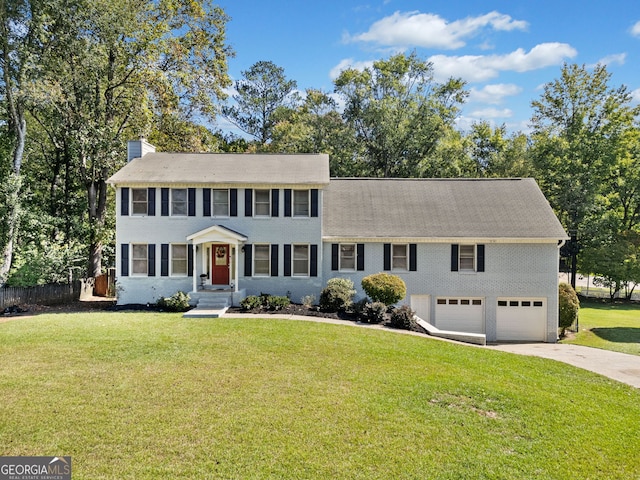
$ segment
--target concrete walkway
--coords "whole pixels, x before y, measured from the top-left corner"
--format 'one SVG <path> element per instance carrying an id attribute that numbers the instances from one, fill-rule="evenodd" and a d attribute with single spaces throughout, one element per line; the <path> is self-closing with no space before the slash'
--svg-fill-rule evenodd
<path id="1" fill-rule="evenodd" d="M 632 355 L 583 346 L 566 344 L 533 343 L 527 344 L 506 344 L 479 346 L 431 336 L 421 333 L 404 330 L 393 329 L 379 325 L 373 325 L 344 320 L 338 320 L 319 317 L 288 315 L 265 315 L 265 318 L 275 318 L 326 323 L 384 330 L 397 333 L 427 337 L 442 341 L 446 341 L 479 348 L 485 348 L 523 355 L 533 356 L 550 359 L 566 363 L 607 377 L 640 389 L 640 356 Z M 225 314 L 221 318 L 256 318 L 255 314 Z"/>

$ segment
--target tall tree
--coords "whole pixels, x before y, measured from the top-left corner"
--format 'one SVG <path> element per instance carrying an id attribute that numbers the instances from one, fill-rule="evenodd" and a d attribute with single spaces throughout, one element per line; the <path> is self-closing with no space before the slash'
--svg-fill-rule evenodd
<path id="1" fill-rule="evenodd" d="M 224 44 L 226 17 L 223 11 L 206 0 L 162 0 L 158 2 L 141 2 L 134 0 L 61 0 L 49 30 L 56 40 L 42 64 L 46 80 L 36 85 L 34 94 L 41 98 L 32 113 L 46 129 L 53 144 L 58 148 L 68 149 L 86 193 L 86 242 L 89 247 L 88 275 L 99 275 L 102 267 L 102 250 L 111 230 L 106 223 L 108 190 L 106 180 L 123 162 L 124 140 L 149 130 L 154 115 L 175 114 L 186 118 L 198 114 L 213 118 L 218 110 L 217 101 L 225 97 L 223 87 L 230 85 L 226 61 L 231 52 Z M 47 121 L 51 117 L 56 117 L 57 123 L 65 127 L 61 133 L 55 127 L 55 122 Z"/>
<path id="2" fill-rule="evenodd" d="M 298 82 L 286 78 L 284 69 L 269 61 L 258 61 L 247 70 L 242 72 L 243 78 L 235 82 L 235 88 L 237 92 L 233 97 L 235 104 L 226 106 L 223 110 L 224 115 L 241 130 L 257 139 L 264 146 L 268 144 L 272 138 L 274 123 L 274 112 L 280 107 L 294 107 L 298 100 L 295 90 Z"/>
<path id="3" fill-rule="evenodd" d="M 625 131 L 632 125 L 638 110 L 630 105 L 631 96 L 624 85 L 616 88 L 609 86 L 611 75 L 603 65 L 597 65 L 591 72 L 584 66 L 564 64 L 560 78 L 546 84 L 540 98 L 532 103 L 534 113 L 531 122 L 533 129 L 533 156 L 539 183 L 565 226 L 573 235 L 578 233 L 586 217 L 595 205 L 596 196 L 601 193 L 604 182 L 616 161 L 616 147 Z M 572 268 L 572 284 L 575 284 L 575 268 Z"/>
<path id="4" fill-rule="evenodd" d="M 335 91 L 342 96 L 345 102 L 344 118 L 356 133 L 358 148 L 354 154 L 363 155 L 367 168 L 366 175 L 386 177 L 422 176 L 421 167 L 434 151 L 439 141 L 452 125 L 467 94 L 464 89 L 464 83 L 459 79 L 451 79 L 442 85 L 433 81 L 433 68 L 430 63 L 422 60 L 413 53 L 408 56 L 400 54 L 374 62 L 372 66 L 360 71 L 352 68 L 343 71 L 335 81 Z"/>
<path id="5" fill-rule="evenodd" d="M 12 264 L 15 244 L 18 234 L 22 184 L 23 180 L 21 173 L 27 133 L 26 115 L 29 103 L 28 86 L 39 77 L 38 60 L 42 52 L 43 47 L 41 38 L 47 23 L 47 3 L 36 0 L 16 0 L 14 1 L 0 1 L 0 99 L 6 125 L 4 136 L 9 148 L 10 162 L 9 175 L 4 179 L 3 186 L 4 220 L 6 224 L 0 260 L 0 286 L 4 285 Z"/>

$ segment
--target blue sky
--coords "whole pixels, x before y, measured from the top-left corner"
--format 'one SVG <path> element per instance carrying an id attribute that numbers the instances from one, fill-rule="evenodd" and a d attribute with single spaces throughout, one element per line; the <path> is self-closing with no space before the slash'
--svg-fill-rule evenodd
<path id="1" fill-rule="evenodd" d="M 237 55 L 229 61 L 229 72 L 234 80 L 242 78 L 242 72 L 259 60 L 271 61 L 284 69 L 287 77 L 297 81 L 299 91 L 314 87 L 332 93 L 334 80 L 341 69 L 347 67 L 361 68 L 395 53 L 416 51 L 420 58 L 433 62 L 436 80 L 443 80 L 450 76 L 461 77 L 466 81 L 470 96 L 458 121 L 459 128 L 466 130 L 473 121 L 487 120 L 496 125 L 505 124 L 510 131 L 528 131 L 532 100 L 539 98 L 542 85 L 558 78 L 564 62 L 590 66 L 603 62 L 612 76 L 610 86 L 626 85 L 633 94 L 636 103 L 640 102 L 640 0 L 538 0 L 518 1 L 496 0 L 474 1 L 408 0 L 344 1 L 218 0 L 219 4 L 231 18 L 227 26 L 227 41 Z M 218 127 L 228 131 L 235 131 L 221 118 Z"/>

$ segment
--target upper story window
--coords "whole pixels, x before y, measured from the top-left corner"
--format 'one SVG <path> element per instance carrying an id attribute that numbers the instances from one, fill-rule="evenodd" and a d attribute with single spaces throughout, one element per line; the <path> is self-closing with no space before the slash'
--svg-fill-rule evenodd
<path id="1" fill-rule="evenodd" d="M 132 213 L 135 215 L 146 215 L 148 212 L 148 190 L 145 188 L 132 188 Z"/>
<path id="2" fill-rule="evenodd" d="M 340 244 L 339 266 L 339 270 L 344 271 L 352 271 L 356 269 L 356 244 Z"/>
<path id="3" fill-rule="evenodd" d="M 270 216 L 271 210 L 271 190 L 259 190 L 257 188 L 254 192 L 254 216 Z"/>
<path id="4" fill-rule="evenodd" d="M 309 215 L 310 209 L 309 190 L 293 190 L 293 215 L 296 217 L 308 217 Z"/>
<path id="5" fill-rule="evenodd" d="M 293 245 L 293 276 L 309 276 L 309 245 Z"/>
<path id="6" fill-rule="evenodd" d="M 132 271 L 131 269 L 133 275 L 148 275 L 148 244 L 133 244 L 132 247 Z"/>
<path id="7" fill-rule="evenodd" d="M 408 270 L 408 245 L 404 244 L 392 244 L 392 270 Z"/>
<path id="8" fill-rule="evenodd" d="M 460 245 L 459 254 L 459 271 L 475 271 L 476 263 L 476 249 L 475 245 Z"/>
<path id="9" fill-rule="evenodd" d="M 171 216 L 187 216 L 188 212 L 188 200 L 187 189 L 171 189 Z"/>
<path id="10" fill-rule="evenodd" d="M 213 216 L 218 217 L 229 216 L 229 189 L 212 189 L 212 212 Z"/>

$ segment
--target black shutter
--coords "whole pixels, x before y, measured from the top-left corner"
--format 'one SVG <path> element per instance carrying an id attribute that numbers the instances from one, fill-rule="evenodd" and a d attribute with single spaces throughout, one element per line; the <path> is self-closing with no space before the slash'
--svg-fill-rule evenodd
<path id="1" fill-rule="evenodd" d="M 235 217 L 237 216 L 237 189 L 233 188 L 235 189 L 230 189 L 230 216 Z"/>
<path id="2" fill-rule="evenodd" d="M 292 190 L 290 189 L 284 189 L 284 216 L 287 217 L 291 217 L 292 215 Z"/>
<path id="3" fill-rule="evenodd" d="M 129 276 L 129 245 L 127 244 L 121 244 L 121 276 Z"/>
<path id="4" fill-rule="evenodd" d="M 155 276 L 156 274 L 155 255 L 155 244 L 148 244 L 147 246 L 148 268 L 148 276 Z"/>
<path id="5" fill-rule="evenodd" d="M 459 244 L 452 244 L 451 247 L 451 271 L 454 272 L 458 271 Z"/>
<path id="6" fill-rule="evenodd" d="M 130 191 L 128 187 L 123 187 L 121 190 L 121 215 L 124 216 L 128 216 L 129 214 L 129 191 Z"/>
<path id="7" fill-rule="evenodd" d="M 332 248 L 331 269 L 334 271 L 339 270 L 339 244 L 334 243 L 333 245 L 332 243 Z"/>
<path id="8" fill-rule="evenodd" d="M 188 188 L 188 216 L 195 216 L 196 214 L 196 189 L 194 188 Z"/>
<path id="9" fill-rule="evenodd" d="M 278 245 L 276 244 L 272 244 L 271 247 L 271 273 L 270 271 L 271 276 L 276 277 L 278 276 Z"/>
<path id="10" fill-rule="evenodd" d="M 253 195 L 253 190 L 251 189 L 245 189 L 245 216 L 250 218 L 253 214 L 252 213 L 253 199 L 252 201 Z"/>
<path id="11" fill-rule="evenodd" d="M 189 244 L 187 244 L 187 274 L 189 277 L 193 277 L 194 258 L 193 253 L 193 246 Z"/>
<path id="12" fill-rule="evenodd" d="M 155 198 L 156 196 L 156 188 L 151 187 L 149 188 L 148 189 L 147 208 L 147 212 L 149 216 L 155 216 L 156 208 L 156 202 Z"/>
<path id="13" fill-rule="evenodd" d="M 318 189 L 311 189 L 311 217 L 318 217 L 319 213 L 319 193 Z"/>
<path id="14" fill-rule="evenodd" d="M 364 271 L 365 267 L 365 263 L 364 244 L 361 243 L 356 245 L 356 259 L 357 265 L 356 269 L 359 271 Z"/>
<path id="15" fill-rule="evenodd" d="M 274 217 L 278 217 L 279 215 L 279 189 L 272 189 L 271 192 L 271 216 Z"/>
<path id="16" fill-rule="evenodd" d="M 209 188 L 203 188 L 203 216 L 208 217 L 212 216 L 211 215 L 211 189 Z"/>
<path id="17" fill-rule="evenodd" d="M 291 276 L 292 247 L 291 244 L 285 244 L 284 247 L 284 276 Z"/>
<path id="18" fill-rule="evenodd" d="M 409 244 L 409 271 L 416 271 L 417 269 L 417 245 L 415 244 Z"/>
<path id="19" fill-rule="evenodd" d="M 161 188 L 161 216 L 168 216 L 169 214 L 169 188 Z"/>
<path id="20" fill-rule="evenodd" d="M 392 270 L 391 269 L 391 244 L 387 243 L 385 243 L 383 247 L 383 253 L 384 257 L 383 262 L 383 270 L 388 271 Z"/>
<path id="21" fill-rule="evenodd" d="M 161 276 L 168 276 L 169 274 L 169 244 L 161 244 Z"/>
<path id="22" fill-rule="evenodd" d="M 477 271 L 480 272 L 484 272 L 485 270 L 485 245 L 483 244 L 478 244 L 477 247 Z"/>
<path id="23" fill-rule="evenodd" d="M 310 277 L 318 277 L 318 245 L 312 244 L 310 247 Z"/>
<path id="24" fill-rule="evenodd" d="M 246 243 L 243 248 L 244 248 L 244 277 L 252 277 L 252 245 Z"/>

